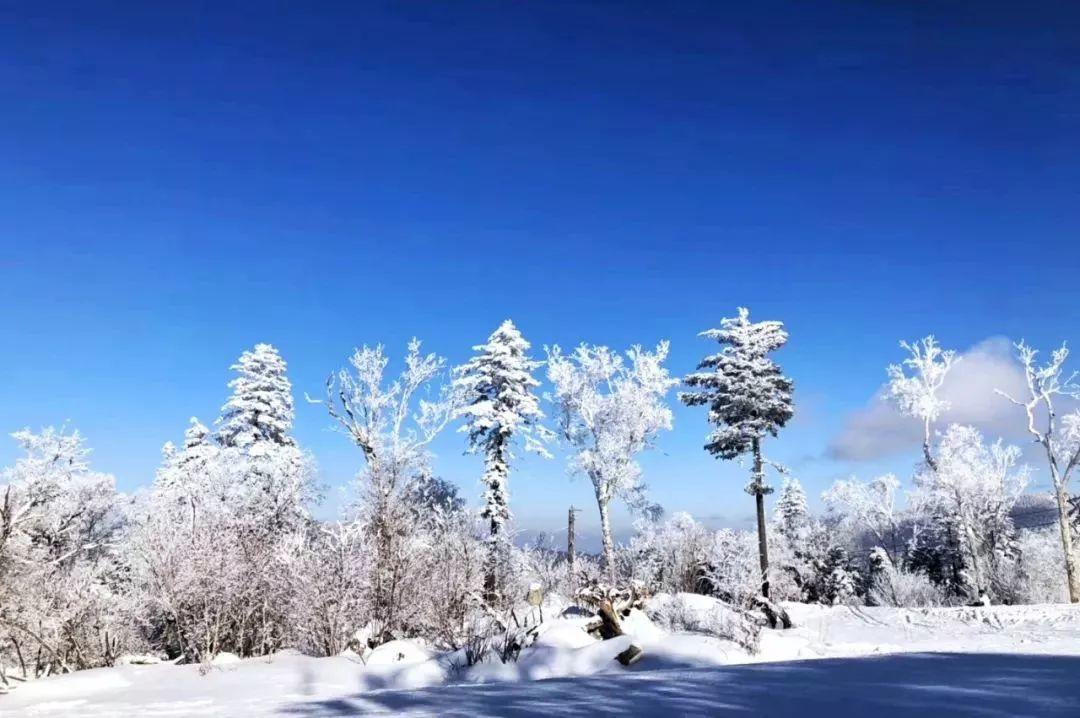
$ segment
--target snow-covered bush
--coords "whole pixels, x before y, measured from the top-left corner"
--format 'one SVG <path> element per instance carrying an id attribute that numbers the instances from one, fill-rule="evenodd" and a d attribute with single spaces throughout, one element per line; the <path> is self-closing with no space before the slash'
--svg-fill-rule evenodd
<path id="1" fill-rule="evenodd" d="M 336 522 L 312 526 L 309 531 L 298 533 L 293 539 L 303 543 L 299 548 L 288 552 L 296 558 L 294 566 L 291 615 L 297 647 L 310 655 L 335 656 L 348 648 L 361 652 L 365 647 L 357 644 L 357 632 L 370 618 L 366 580 L 370 573 L 370 552 L 361 525 L 356 522 Z"/>
<path id="2" fill-rule="evenodd" d="M 653 597 L 646 603 L 646 615 L 659 627 L 673 633 L 700 633 L 735 642 L 750 653 L 756 652 L 762 627 L 746 613 L 710 597 L 685 593 L 663 593 Z"/>
<path id="3" fill-rule="evenodd" d="M 890 564 L 873 577 L 867 597 L 872 605 L 911 608 L 934 607 L 947 605 L 948 599 L 945 591 L 922 572 L 895 567 Z"/>

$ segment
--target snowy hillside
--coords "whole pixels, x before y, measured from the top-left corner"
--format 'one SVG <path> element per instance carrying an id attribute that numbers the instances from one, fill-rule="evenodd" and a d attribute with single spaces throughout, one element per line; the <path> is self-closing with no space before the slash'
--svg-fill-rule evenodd
<path id="1" fill-rule="evenodd" d="M 546 621 L 536 642 L 523 650 L 517 663 L 489 662 L 463 669 L 460 654 L 432 654 L 411 642 L 394 641 L 361 658 L 353 654 L 317 659 L 286 650 L 268 658 L 222 661 L 213 666 L 133 665 L 90 670 L 29 683 L 0 699 L 3 716 L 100 716 L 351 715 L 374 712 L 414 715 L 585 715 L 599 711 L 635 715 L 714 715 L 727 711 L 779 715 L 798 705 L 801 715 L 849 714 L 908 715 L 915 711 L 952 711 L 952 715 L 1073 715 L 1080 702 L 1080 607 L 1040 606 L 916 610 L 788 605 L 797 628 L 786 631 L 763 630 L 757 653 L 750 654 L 734 643 L 701 633 L 668 633 L 637 610 L 624 623 L 630 636 L 599 642 L 584 632 L 582 618 Z M 687 613 L 717 616 L 723 605 L 701 596 L 686 596 Z M 632 641 L 645 649 L 645 658 L 628 669 L 619 665 L 614 657 Z"/>

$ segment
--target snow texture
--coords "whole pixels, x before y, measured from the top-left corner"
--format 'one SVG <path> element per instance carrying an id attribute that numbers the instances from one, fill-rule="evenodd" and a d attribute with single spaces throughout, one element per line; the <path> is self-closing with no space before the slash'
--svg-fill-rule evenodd
<path id="1" fill-rule="evenodd" d="M 910 610 L 785 604 L 797 627 L 786 631 L 763 630 L 760 652 L 753 656 L 729 642 L 701 634 L 667 633 L 637 611 L 624 622 L 629 635 L 601 643 L 585 635 L 581 619 L 559 619 L 542 624 L 540 636 L 515 663 L 492 662 L 454 670 L 450 654 L 434 655 L 408 640 L 385 644 L 370 655 L 366 665 L 354 654 L 315 659 L 290 651 L 213 666 L 131 665 L 83 671 L 29 683 L 0 699 L 4 716 L 270 716 L 336 716 L 374 713 L 417 716 L 582 716 L 603 713 L 630 715 L 841 715 L 1070 716 L 1080 704 L 1080 609 L 1068 605 Z M 724 610 L 713 598 L 681 595 L 653 599 L 662 602 L 682 601 L 694 612 Z M 632 641 L 645 648 L 645 658 L 630 669 L 621 668 L 613 656 Z"/>

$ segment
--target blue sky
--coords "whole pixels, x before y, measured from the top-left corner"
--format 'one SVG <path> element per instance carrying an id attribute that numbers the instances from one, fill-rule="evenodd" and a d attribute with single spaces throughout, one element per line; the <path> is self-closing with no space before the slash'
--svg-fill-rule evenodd
<path id="1" fill-rule="evenodd" d="M 358 344 L 384 342 L 398 357 L 413 334 L 457 364 L 505 318 L 512 317 L 533 344 L 672 342 L 671 369 L 685 374 L 710 347 L 694 335 L 745 304 L 756 317 L 783 319 L 793 338 L 778 358 L 797 384 L 798 417 L 769 449 L 817 493 L 835 477 L 911 468 L 908 449 L 867 460 L 839 459 L 826 448 L 879 387 L 899 340 L 935 331 L 945 344 L 964 350 L 992 337 L 1026 338 L 1044 347 L 1076 336 L 1080 155 L 1080 18 L 1055 4 L 777 3 L 627 3 L 195 4 L 39 2 L 0 5 L 0 298 L 5 308 L 0 344 L 0 429 L 70 422 L 90 437 L 97 465 L 128 491 L 150 481 L 164 440 L 180 438 L 189 416 L 215 419 L 235 356 L 260 340 L 280 347 L 299 395 L 296 436 L 316 454 L 326 484 L 345 485 L 361 460 L 318 407 L 301 403 Z M 644 462 L 656 497 L 666 507 L 736 524 L 751 513 L 741 468 L 714 461 L 699 450 L 706 427 L 701 411 L 677 408 L 675 429 Z M 566 477 L 563 463 L 528 460 L 512 479 L 513 505 L 523 528 L 557 527 L 571 501 L 592 510 L 590 488 Z M 479 466 L 454 434 L 438 442 L 438 470 L 476 499 Z M 0 447 L 4 464 L 16 456 L 9 441 Z"/>

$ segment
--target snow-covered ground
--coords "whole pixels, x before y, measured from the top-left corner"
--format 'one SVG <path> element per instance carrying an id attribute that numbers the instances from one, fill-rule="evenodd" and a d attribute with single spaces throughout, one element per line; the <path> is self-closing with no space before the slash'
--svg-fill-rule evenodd
<path id="1" fill-rule="evenodd" d="M 726 712 L 765 715 L 933 715 L 1028 716 L 1080 716 L 1080 607 L 1042 606 L 912 610 L 788 605 L 797 627 L 788 631 L 765 631 L 753 656 L 732 642 L 701 634 L 665 632 L 642 614 L 633 614 L 625 626 L 634 635 L 599 643 L 583 632 L 580 618 L 548 621 L 535 645 L 525 649 L 517 663 L 490 662 L 465 669 L 454 667 L 460 657 L 450 654 L 434 655 L 406 641 L 385 645 L 361 663 L 356 655 L 314 659 L 291 652 L 211 666 L 133 665 L 88 671 L 33 682 L 0 699 L 0 716 L 231 716 L 278 715 L 329 716 L 374 713 L 477 716 L 622 714 L 627 715 L 716 715 Z M 632 640 L 645 650 L 645 659 L 626 669 L 613 659 Z M 688 597 L 685 612 L 722 617 L 710 599 Z"/>

